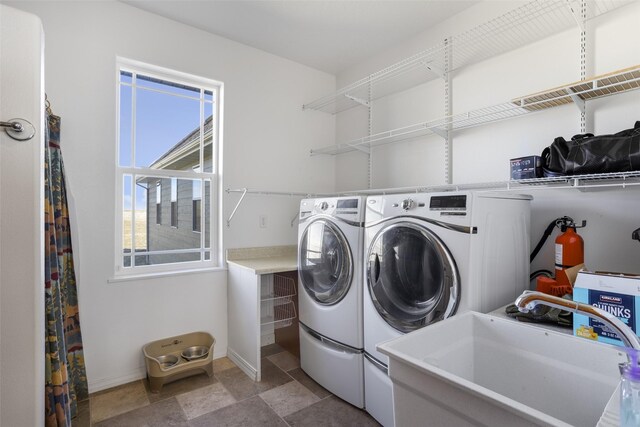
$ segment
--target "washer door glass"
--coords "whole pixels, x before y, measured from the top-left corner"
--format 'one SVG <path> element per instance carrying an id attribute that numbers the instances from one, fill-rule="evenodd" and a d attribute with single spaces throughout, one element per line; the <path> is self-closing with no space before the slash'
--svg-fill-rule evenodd
<path id="1" fill-rule="evenodd" d="M 391 224 L 378 232 L 369 249 L 367 272 L 367 281 L 373 303 L 380 315 L 393 327 L 402 332 L 408 332 L 436 322 L 454 314 L 458 304 L 460 293 L 458 272 L 453 258 L 443 242 L 429 229 L 409 222 Z"/>
<path id="2" fill-rule="evenodd" d="M 299 244 L 299 269 L 301 282 L 306 292 L 317 302 L 324 305 L 330 305 L 338 303 L 346 294 L 349 289 L 353 273 L 353 264 L 352 255 L 346 238 L 337 226 L 331 222 L 323 219 L 319 219 L 312 222 L 305 230 Z"/>

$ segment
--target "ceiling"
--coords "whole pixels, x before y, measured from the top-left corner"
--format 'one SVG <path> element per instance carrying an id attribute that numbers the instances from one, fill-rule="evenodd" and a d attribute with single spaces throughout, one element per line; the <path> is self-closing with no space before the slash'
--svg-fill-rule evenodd
<path id="1" fill-rule="evenodd" d="M 271 53 L 332 74 L 336 74 L 368 58 L 425 30 L 471 6 L 479 1 L 447 0 L 349 0 L 261 0 L 257 1 L 239 0 L 210 0 L 206 1 L 184 0 L 122 0 L 127 4 Z"/>

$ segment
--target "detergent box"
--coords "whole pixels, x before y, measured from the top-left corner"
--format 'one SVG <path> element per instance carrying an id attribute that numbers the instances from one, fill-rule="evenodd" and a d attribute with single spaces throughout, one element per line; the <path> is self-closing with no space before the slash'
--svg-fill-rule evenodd
<path id="1" fill-rule="evenodd" d="M 510 161 L 511 180 L 515 180 L 537 178 L 542 176 L 541 163 L 541 157 L 536 155 L 532 156 L 529 156 L 512 159 Z"/>
<path id="2" fill-rule="evenodd" d="M 614 315 L 633 330 L 637 335 L 640 330 L 640 275 L 636 275 L 602 272 L 591 272 L 583 270 L 578 273 L 573 292 L 574 301 L 596 307 Z M 600 342 L 622 346 L 622 342 L 613 331 L 600 321 L 584 315 L 573 313 L 573 335 L 594 340 Z"/>

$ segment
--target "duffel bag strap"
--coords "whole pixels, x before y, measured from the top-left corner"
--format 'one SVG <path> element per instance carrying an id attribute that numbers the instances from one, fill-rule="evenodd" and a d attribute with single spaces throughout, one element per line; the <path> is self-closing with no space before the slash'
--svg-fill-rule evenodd
<path id="1" fill-rule="evenodd" d="M 541 164 L 543 168 L 547 169 L 549 168 L 550 158 L 550 149 L 549 147 L 545 147 L 541 155 Z"/>
<path id="2" fill-rule="evenodd" d="M 636 122 L 635 130 L 631 138 L 631 141 L 629 145 L 629 158 L 631 170 L 634 171 L 640 170 L 640 121 Z"/>
<path id="3" fill-rule="evenodd" d="M 584 134 L 579 134 L 575 135 L 570 139 L 573 141 L 579 141 L 583 139 L 590 138 L 594 136 L 594 134 L 590 133 L 586 133 Z"/>

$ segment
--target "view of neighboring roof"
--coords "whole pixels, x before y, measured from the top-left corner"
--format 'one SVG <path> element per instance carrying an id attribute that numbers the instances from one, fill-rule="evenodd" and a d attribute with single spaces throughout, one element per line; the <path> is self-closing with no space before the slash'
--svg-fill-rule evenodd
<path id="1" fill-rule="evenodd" d="M 184 170 L 200 163 L 199 151 L 200 147 L 199 141 L 200 133 L 200 127 L 198 126 L 170 149 L 153 162 L 149 167 L 155 169 L 165 169 Z M 213 116 L 209 116 L 204 123 L 204 146 L 210 146 L 212 141 L 213 125 Z M 205 159 L 211 157 L 213 153 L 209 153 L 205 150 Z"/>

